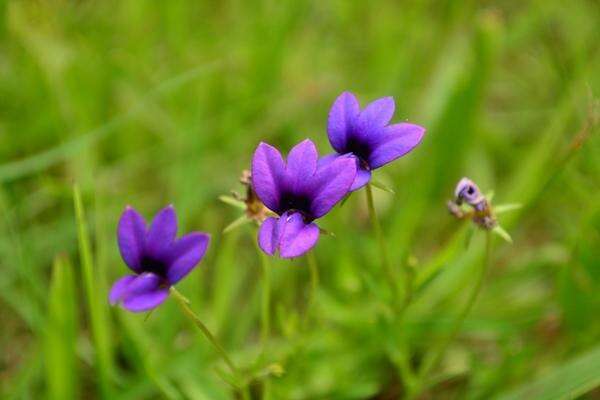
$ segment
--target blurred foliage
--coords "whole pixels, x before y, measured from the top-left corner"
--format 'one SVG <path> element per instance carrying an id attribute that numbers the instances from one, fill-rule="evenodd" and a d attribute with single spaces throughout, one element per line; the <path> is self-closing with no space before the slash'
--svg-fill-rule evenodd
<path id="1" fill-rule="evenodd" d="M 385 312 L 385 283 L 377 275 L 379 259 L 362 192 L 356 193 L 321 224 L 336 237 L 323 237 L 315 251 L 322 276 L 311 325 L 301 325 L 309 289 L 306 260 L 272 261 L 272 333 L 265 362 L 281 364 L 283 375 L 268 377 L 271 399 L 396 399 L 406 392 L 403 368 L 418 367 L 433 344 L 444 337 L 464 301 L 483 250 L 479 231 L 465 249 L 465 229 L 447 215 L 444 205 L 458 179 L 467 174 L 485 191 L 495 189 L 497 203 L 520 202 L 525 207 L 501 217 L 515 244 L 496 243 L 492 270 L 474 309 L 436 371 L 423 399 L 489 399 L 540 378 L 541 385 L 564 373 L 576 377 L 563 388 L 542 387 L 547 399 L 589 392 L 599 383 L 600 301 L 600 143 L 597 126 L 600 79 L 600 8 L 594 0 L 474 1 L 199 1 L 0 1 L 0 398 L 223 399 L 234 397 L 215 371 L 217 357 L 170 300 L 147 318 L 107 307 L 107 286 L 125 270 L 114 241 L 117 220 L 126 203 L 134 205 L 148 217 L 166 203 L 175 203 L 183 230 L 196 229 L 212 232 L 213 242 L 203 265 L 178 286 L 240 365 L 252 368 L 261 351 L 260 338 L 262 273 L 251 224 L 222 236 L 221 230 L 240 215 L 216 199 L 239 186 L 237 180 L 260 139 L 287 149 L 306 136 L 316 141 L 322 153 L 328 152 L 325 124 L 330 104 L 342 90 L 352 90 L 363 102 L 393 94 L 397 105 L 395 120 L 408 120 L 428 127 L 425 142 L 411 154 L 378 172 L 375 177 L 397 193 L 376 192 L 376 203 L 395 265 L 413 266 L 420 284 L 413 303 L 401 317 Z M 79 233 L 71 195 L 74 181 L 82 190 L 77 202 Z M 579 376 L 572 366 L 584 365 L 587 374 Z M 252 389 L 257 397 L 263 388 L 258 381 Z"/>

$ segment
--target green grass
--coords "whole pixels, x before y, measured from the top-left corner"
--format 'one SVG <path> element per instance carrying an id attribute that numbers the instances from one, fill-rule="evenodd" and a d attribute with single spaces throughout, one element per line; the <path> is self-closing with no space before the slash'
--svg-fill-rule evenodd
<path id="1" fill-rule="evenodd" d="M 181 230 L 203 230 L 213 234 L 206 260 L 177 287 L 238 366 L 256 377 L 250 391 L 258 399 L 266 382 L 270 399 L 400 399 L 418 379 L 417 370 L 451 331 L 471 291 L 483 256 L 484 234 L 476 231 L 467 247 L 468 229 L 449 217 L 444 206 L 459 178 L 467 174 L 486 192 L 495 190 L 494 203 L 521 203 L 524 207 L 501 215 L 501 222 L 515 241 L 512 246 L 495 239 L 492 266 L 476 302 L 438 364 L 426 378 L 424 399 L 558 399 L 598 397 L 600 330 L 600 156 L 598 92 L 600 88 L 600 13 L 595 1 L 516 1 L 311 2 L 303 0 L 245 2 L 63 1 L 0 1 L 0 363 L 0 398 L 29 399 L 231 399 L 237 395 L 222 378 L 227 368 L 170 299 L 146 319 L 107 305 L 107 289 L 126 269 L 116 248 L 116 223 L 127 203 L 149 217 L 168 202 L 176 205 Z M 426 139 L 413 153 L 375 173 L 376 179 L 395 191 L 395 195 L 374 188 L 374 203 L 395 272 L 415 271 L 412 304 L 400 314 L 390 304 L 377 238 L 372 230 L 365 194 L 357 193 L 323 220 L 322 227 L 336 235 L 322 237 L 315 251 L 320 283 L 313 300 L 307 259 L 265 261 L 256 252 L 252 224 L 221 234 L 241 214 L 217 199 L 221 195 L 243 190 L 237 180 L 260 139 L 284 149 L 309 136 L 324 154 L 330 150 L 324 127 L 331 102 L 342 90 L 353 90 L 363 102 L 393 94 L 397 105 L 395 121 L 407 120 L 427 126 Z M 264 269 L 269 271 L 270 307 L 265 308 Z"/>

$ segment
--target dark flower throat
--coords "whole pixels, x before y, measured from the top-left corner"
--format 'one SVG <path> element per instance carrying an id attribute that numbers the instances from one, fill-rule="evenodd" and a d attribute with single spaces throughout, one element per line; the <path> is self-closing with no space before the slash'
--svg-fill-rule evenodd
<path id="1" fill-rule="evenodd" d="M 282 193 L 280 200 L 280 207 L 278 214 L 282 214 L 287 211 L 296 211 L 300 212 L 307 221 L 313 219 L 311 215 L 311 200 L 308 196 L 304 195 L 299 195 L 285 192 L 287 193 Z"/>
<path id="2" fill-rule="evenodd" d="M 351 153 L 358 157 L 362 167 L 368 169 L 369 169 L 368 160 L 372 152 L 371 146 L 369 144 L 365 143 L 354 137 L 350 136 L 347 141 L 345 149 L 347 153 Z"/>
<path id="3" fill-rule="evenodd" d="M 161 277 L 166 279 L 166 275 L 167 273 L 168 267 L 167 263 L 161 260 L 158 260 L 148 256 L 144 256 L 141 262 L 142 268 L 144 272 L 150 272 L 155 274 Z"/>

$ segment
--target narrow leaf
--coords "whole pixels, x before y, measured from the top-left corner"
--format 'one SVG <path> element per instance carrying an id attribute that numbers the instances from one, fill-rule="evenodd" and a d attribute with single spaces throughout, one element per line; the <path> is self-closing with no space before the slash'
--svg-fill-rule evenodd
<path id="1" fill-rule="evenodd" d="M 225 227 L 223 231 L 223 234 L 225 234 L 248 223 L 252 221 L 252 220 L 245 215 L 242 215 L 242 216 L 238 218 Z"/>
<path id="2" fill-rule="evenodd" d="M 98 374 L 98 385 L 103 398 L 111 398 L 110 377 L 115 376 L 112 372 L 112 363 L 109 328 L 107 290 L 99 285 L 99 280 L 94 267 L 89 235 L 80 190 L 76 184 L 73 188 L 73 195 L 78 237 L 80 261 L 85 292 L 87 299 L 87 311 L 92 335 L 92 339 L 95 349 L 95 367 Z"/>
<path id="3" fill-rule="evenodd" d="M 475 227 L 472 225 L 470 225 L 466 233 L 465 242 L 465 249 L 468 249 L 470 245 L 472 239 L 475 232 Z"/>
<path id="4" fill-rule="evenodd" d="M 77 302 L 72 267 L 65 257 L 57 257 L 54 262 L 49 292 L 48 307 L 48 313 L 44 331 L 44 364 L 46 375 L 48 399 L 62 400 L 77 398 L 77 392 L 78 372 L 76 351 L 77 327 Z"/>
<path id="5" fill-rule="evenodd" d="M 219 200 L 226 204 L 230 205 L 234 207 L 242 210 L 246 210 L 246 204 L 242 201 L 235 198 L 231 196 L 221 195 L 220 197 L 219 195 Z"/>
<path id="6" fill-rule="evenodd" d="M 374 187 L 386 192 L 391 193 L 389 194 L 395 195 L 395 191 L 386 185 L 381 182 L 374 179 L 373 178 L 370 182 L 370 184 Z"/>
<path id="7" fill-rule="evenodd" d="M 516 210 L 522 208 L 522 204 L 518 203 L 507 203 L 509 204 L 504 204 L 496 206 L 495 205 L 493 209 L 495 214 L 501 214 L 509 211 Z"/>
<path id="8" fill-rule="evenodd" d="M 497 235 L 499 236 L 507 242 L 512 244 L 514 242 L 513 241 L 511 237 L 507 231 L 503 229 L 500 225 L 495 226 L 492 231 Z"/>
<path id="9" fill-rule="evenodd" d="M 600 346 L 596 346 L 587 352 L 563 364 L 556 367 L 532 382 L 530 381 L 510 392 L 501 395 L 495 400 L 518 400 L 522 399 L 535 400 L 561 400 L 574 399 L 600 386 Z"/>

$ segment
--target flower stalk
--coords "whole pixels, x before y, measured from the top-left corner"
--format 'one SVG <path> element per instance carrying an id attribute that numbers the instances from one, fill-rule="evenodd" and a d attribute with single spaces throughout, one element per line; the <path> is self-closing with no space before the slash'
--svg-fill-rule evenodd
<path id="1" fill-rule="evenodd" d="M 392 269 L 382 229 L 374 205 L 372 186 L 369 182 L 366 186 L 366 195 L 369 215 L 379 248 L 379 251 L 381 255 L 381 260 L 384 271 L 390 283 L 393 293 L 393 298 L 396 298 L 396 283 L 397 281 L 395 271 Z"/>
<path id="2" fill-rule="evenodd" d="M 267 256 L 261 251 L 256 241 L 253 240 L 261 265 L 263 282 L 262 283 L 261 312 L 261 341 L 263 356 L 266 351 L 267 344 L 269 339 L 271 327 L 270 302 L 271 286 L 270 267 L 270 263 Z"/>
<path id="3" fill-rule="evenodd" d="M 232 361 L 216 338 L 202 321 L 198 315 L 191 309 L 189 300 L 178 291 L 175 287 L 171 287 L 170 290 L 171 295 L 175 298 L 183 312 L 200 330 L 216 351 L 223 360 L 234 376 L 239 377 L 240 375 L 240 371 Z"/>
<path id="4" fill-rule="evenodd" d="M 313 251 L 307 252 L 307 260 L 309 268 L 310 280 L 311 291 L 309 303 L 309 311 L 315 303 L 320 278 L 319 277 L 318 265 Z"/>

